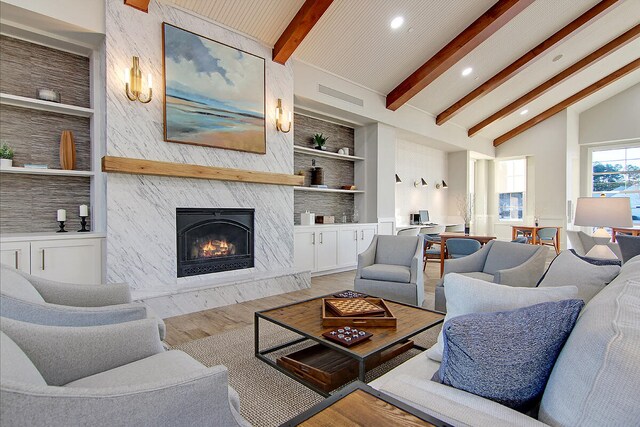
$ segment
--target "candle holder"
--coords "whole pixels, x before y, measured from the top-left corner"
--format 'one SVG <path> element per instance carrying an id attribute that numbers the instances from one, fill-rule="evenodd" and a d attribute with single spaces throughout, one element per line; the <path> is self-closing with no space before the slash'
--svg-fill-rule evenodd
<path id="1" fill-rule="evenodd" d="M 81 220 L 81 226 L 82 226 L 81 230 L 78 230 L 78 232 L 89 232 L 90 230 L 86 228 L 87 222 L 86 220 L 87 216 L 80 216 Z"/>
<path id="2" fill-rule="evenodd" d="M 60 229 L 56 232 L 59 233 L 68 232 L 64 229 L 65 225 L 65 221 L 58 221 L 59 223 Z"/>

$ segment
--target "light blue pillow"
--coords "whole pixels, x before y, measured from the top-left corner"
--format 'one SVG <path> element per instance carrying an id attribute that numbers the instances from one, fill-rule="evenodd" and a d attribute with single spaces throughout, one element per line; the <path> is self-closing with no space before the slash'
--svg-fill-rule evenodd
<path id="1" fill-rule="evenodd" d="M 441 366 L 433 380 L 478 395 L 523 412 L 531 409 L 541 397 L 554 364 L 584 305 L 582 300 L 570 299 L 556 302 L 541 303 L 511 311 L 469 314 L 455 317 L 445 323 L 443 328 L 444 350 Z"/>

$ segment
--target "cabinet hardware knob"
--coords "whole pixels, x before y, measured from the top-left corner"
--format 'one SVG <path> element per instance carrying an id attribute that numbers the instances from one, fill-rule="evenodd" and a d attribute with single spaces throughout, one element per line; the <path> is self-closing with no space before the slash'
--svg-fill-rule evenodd
<path id="1" fill-rule="evenodd" d="M 19 250 L 15 250 L 15 268 L 18 269 L 19 269 Z"/>
<path id="2" fill-rule="evenodd" d="M 312 235 L 312 245 L 315 245 L 315 232 L 313 232 Z"/>
<path id="3" fill-rule="evenodd" d="M 42 249 L 42 271 L 46 270 L 45 269 L 45 251 L 46 250 Z"/>
<path id="4" fill-rule="evenodd" d="M 323 244 L 323 234 L 324 233 L 320 232 L 320 244 Z"/>

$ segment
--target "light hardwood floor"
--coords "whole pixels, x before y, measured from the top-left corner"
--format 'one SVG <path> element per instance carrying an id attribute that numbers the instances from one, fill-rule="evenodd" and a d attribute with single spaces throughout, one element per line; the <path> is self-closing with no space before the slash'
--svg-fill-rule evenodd
<path id="1" fill-rule="evenodd" d="M 307 289 L 273 296 L 188 314 L 164 319 L 167 327 L 166 344 L 173 346 L 253 324 L 254 318 L 254 312 L 346 289 L 353 289 L 355 270 L 346 272 L 322 276 L 313 277 L 311 288 Z M 424 307 L 433 309 L 435 287 L 439 278 L 439 262 L 429 260 L 424 277 L 425 289 L 425 300 Z"/>

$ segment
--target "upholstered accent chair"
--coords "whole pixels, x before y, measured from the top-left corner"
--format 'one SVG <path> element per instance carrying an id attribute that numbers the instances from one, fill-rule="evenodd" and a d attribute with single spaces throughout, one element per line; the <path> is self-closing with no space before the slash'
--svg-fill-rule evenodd
<path id="1" fill-rule="evenodd" d="M 478 251 L 463 258 L 445 260 L 443 279 L 446 274 L 453 272 L 494 283 L 513 286 L 534 287 L 543 275 L 548 248 L 543 246 L 516 243 L 492 240 Z M 435 290 L 435 309 L 442 312 L 446 311 L 446 301 L 444 289 L 444 280 L 441 279 Z"/>
<path id="2" fill-rule="evenodd" d="M 597 244 L 606 244 L 621 261 L 622 259 L 621 251 L 618 243 L 608 241 L 606 238 L 595 238 L 582 231 L 567 230 L 567 236 L 572 249 L 574 249 L 579 256 L 584 256 Z"/>
<path id="3" fill-rule="evenodd" d="M 358 256 L 358 264 L 354 286 L 356 291 L 382 298 L 414 305 L 421 306 L 424 301 L 424 291 L 422 267 L 423 257 L 423 241 L 422 236 L 398 236 L 376 235 L 367 249 Z"/>
<path id="4" fill-rule="evenodd" d="M 446 240 L 446 247 L 449 258 L 461 258 L 469 255 L 478 251 L 481 247 L 480 242 L 476 240 L 467 238 L 450 238 Z"/>
<path id="5" fill-rule="evenodd" d="M 0 322 L 0 412 L 3 424 L 17 426 L 58 426 L 83 425 L 96 427 L 122 425 L 148 426 L 167 425 L 229 426 L 250 426 L 239 414 L 239 396 L 228 384 L 227 369 L 223 366 L 206 367 L 180 350 L 165 351 L 159 338 L 155 320 L 147 319 L 105 326 L 81 327 L 44 326 L 3 318 Z"/>
<path id="6" fill-rule="evenodd" d="M 161 340 L 165 335 L 165 326 L 163 321 L 152 313 L 150 309 L 142 304 L 132 302 L 129 286 L 125 284 L 85 285 L 63 283 L 40 278 L 2 264 L 0 268 L 0 311 L 3 317 L 36 324 L 55 326 L 92 326 L 113 324 L 148 318 L 152 318 L 157 323 Z"/>

